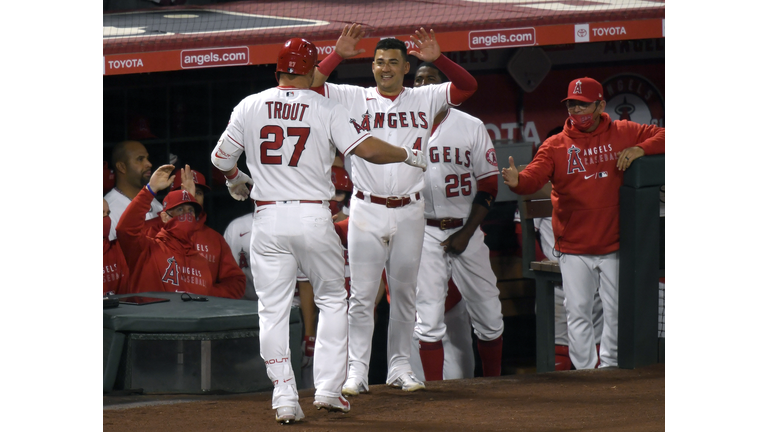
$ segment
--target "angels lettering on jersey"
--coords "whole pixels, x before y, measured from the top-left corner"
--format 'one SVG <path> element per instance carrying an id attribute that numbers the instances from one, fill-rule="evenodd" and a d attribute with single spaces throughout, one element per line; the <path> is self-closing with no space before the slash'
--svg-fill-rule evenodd
<path id="1" fill-rule="evenodd" d="M 362 116 L 362 120 L 359 124 L 354 118 L 350 118 L 350 123 L 354 126 L 357 133 L 364 131 L 371 132 L 371 117 L 373 117 L 373 129 L 382 129 L 386 127 L 391 128 L 414 128 L 429 129 L 429 124 L 427 120 L 426 113 L 422 112 L 417 113 L 413 111 L 403 112 L 393 112 L 391 113 L 377 112 L 372 116 L 367 110 Z"/>

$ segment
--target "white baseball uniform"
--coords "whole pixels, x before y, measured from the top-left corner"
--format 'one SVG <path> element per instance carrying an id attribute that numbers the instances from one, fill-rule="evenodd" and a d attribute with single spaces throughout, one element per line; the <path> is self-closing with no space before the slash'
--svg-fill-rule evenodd
<path id="1" fill-rule="evenodd" d="M 440 342 L 446 333 L 446 325 L 444 321 L 444 307 L 448 289 L 448 279 L 453 279 L 466 304 L 476 334 L 481 341 L 491 341 L 501 336 L 504 328 L 496 276 L 491 268 L 489 256 L 490 252 L 484 241 L 484 233 L 478 228 L 471 238 L 464 252 L 458 255 L 446 253 L 440 243 L 462 228 L 470 213 L 477 190 L 477 180 L 499 176 L 495 150 L 482 121 L 458 110 L 451 109 L 433 133 L 426 150 L 429 160 L 423 192 L 425 200 L 425 216 L 428 221 L 423 244 L 421 266 L 419 270 L 416 303 L 418 318 L 415 330 L 422 342 Z M 448 227 L 432 226 L 446 220 L 461 220 L 461 225 Z"/>
<path id="2" fill-rule="evenodd" d="M 253 275 L 250 269 L 250 250 L 251 232 L 253 221 L 253 214 L 246 214 L 231 221 L 225 230 L 223 237 L 228 244 L 233 254 L 236 261 L 245 274 L 246 278 L 246 287 L 243 299 L 254 301 L 258 299 L 254 289 L 253 280 Z"/>
<path id="3" fill-rule="evenodd" d="M 256 203 L 251 232 L 251 263 L 255 291 L 258 297 L 261 354 L 266 364 L 268 375 L 275 385 L 273 393 L 273 408 L 298 405 L 298 394 L 290 362 L 289 337 L 289 315 L 295 289 L 297 270 L 301 269 L 312 284 L 319 313 L 314 371 L 316 396 L 340 397 L 346 374 L 345 365 L 347 353 L 347 304 L 344 286 L 344 262 L 340 241 L 334 230 L 328 203 L 335 193 L 331 178 L 331 167 L 337 149 L 345 155 L 371 135 L 365 131 L 356 131 L 350 122 L 349 113 L 339 104 L 321 96 L 311 90 L 288 87 L 276 87 L 245 98 L 234 108 L 227 128 L 212 154 L 212 160 L 219 158 L 228 162 L 228 166 L 245 151 L 248 168 L 254 183 L 250 196 Z"/>
<path id="4" fill-rule="evenodd" d="M 415 304 L 416 284 L 424 233 L 424 202 L 419 195 L 424 185 L 424 174 L 421 169 L 403 164 L 377 165 L 353 156 L 351 163 L 351 176 L 354 186 L 350 209 L 349 238 L 349 258 L 351 274 L 351 290 L 349 314 L 349 378 L 368 389 L 368 373 L 374 324 L 373 316 L 375 299 L 380 283 L 382 271 L 386 268 L 391 302 L 388 335 L 388 370 L 387 383 L 391 384 L 402 375 L 411 371 L 409 360 L 416 313 Z M 364 88 L 356 86 L 325 83 L 323 89 L 324 95 L 343 104 L 350 111 L 355 127 L 385 141 L 407 148 L 420 149 L 428 143 L 434 116 L 451 105 L 449 90 L 450 83 L 413 88 L 404 88 L 394 100 L 381 95 L 376 87 Z"/>
<path id="5" fill-rule="evenodd" d="M 116 188 L 114 188 L 103 197 L 109 205 L 110 210 L 111 226 L 109 236 L 109 240 L 111 241 L 116 239 L 116 233 L 115 228 L 121 216 L 127 207 L 131 200 Z M 146 220 L 149 220 L 158 217 L 158 213 L 162 211 L 162 204 L 157 199 L 153 199 L 152 201 L 150 210 L 146 213 Z"/>

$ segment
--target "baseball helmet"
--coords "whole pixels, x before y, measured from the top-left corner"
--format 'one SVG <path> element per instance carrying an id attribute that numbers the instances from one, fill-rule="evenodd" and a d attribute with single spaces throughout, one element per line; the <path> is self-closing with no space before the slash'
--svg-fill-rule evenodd
<path id="1" fill-rule="evenodd" d="M 353 188 L 353 184 L 346 170 L 343 168 L 336 166 L 332 166 L 331 179 L 334 186 L 336 190 L 341 190 L 349 192 L 352 192 Z"/>
<path id="2" fill-rule="evenodd" d="M 300 75 L 306 75 L 316 66 L 318 50 L 312 42 L 302 38 L 291 38 L 286 42 L 279 52 L 277 62 L 276 72 L 282 72 Z"/>

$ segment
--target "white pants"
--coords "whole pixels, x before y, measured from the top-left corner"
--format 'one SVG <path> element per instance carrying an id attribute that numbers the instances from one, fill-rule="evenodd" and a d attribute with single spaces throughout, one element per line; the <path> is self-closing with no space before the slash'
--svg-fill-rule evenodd
<path id="1" fill-rule="evenodd" d="M 402 207 L 392 208 L 353 197 L 351 201 L 348 244 L 351 279 L 349 306 L 349 366 L 348 375 L 367 386 L 374 324 L 373 317 L 375 299 L 380 283 L 382 272 L 386 267 L 390 296 L 390 312 L 388 334 L 388 370 L 387 383 L 391 383 L 402 374 L 411 370 L 409 360 L 416 313 L 415 302 L 417 277 L 420 261 L 425 224 L 423 199 Z"/>
<path id="2" fill-rule="evenodd" d="M 470 317 L 467 311 L 466 301 L 463 299 L 444 314 L 444 319 L 446 331 L 442 339 L 444 353 L 443 380 L 473 378 L 475 366 L 474 352 L 472 344 L 472 329 Z M 411 353 L 410 363 L 415 376 L 423 382 L 425 378 L 419 352 L 419 335 L 414 331 Z"/>
<path id="3" fill-rule="evenodd" d="M 466 250 L 460 255 L 447 254 L 439 244 L 458 229 L 443 231 L 436 227 L 427 227 L 422 252 L 421 268 L 419 269 L 416 305 L 418 316 L 416 331 L 421 341 L 428 342 L 441 341 L 446 332 L 446 325 L 444 321 L 444 311 L 448 288 L 448 280 L 452 278 L 464 300 L 476 334 L 480 340 L 489 341 L 496 339 L 503 333 L 503 320 L 496 277 L 490 265 L 489 250 L 485 244 L 483 232 L 478 228 L 469 241 Z"/>
<path id="4" fill-rule="evenodd" d="M 295 201 L 257 207 L 254 214 L 251 241 L 251 266 L 254 277 L 254 285 L 258 298 L 260 351 L 266 365 L 268 375 L 275 385 L 273 393 L 273 408 L 298 404 L 298 395 L 290 360 L 289 337 L 289 317 L 295 289 L 297 268 L 307 275 L 313 287 L 315 302 L 319 310 L 314 366 L 316 395 L 339 397 L 346 376 L 347 346 L 347 304 L 344 283 L 344 261 L 341 244 L 333 226 L 328 204 L 302 204 Z"/>
<path id="5" fill-rule="evenodd" d="M 600 367 L 618 367 L 617 354 L 618 324 L 618 313 L 619 251 L 603 255 L 585 255 L 563 254 L 559 259 L 563 282 L 568 329 L 569 351 L 572 363 L 576 369 L 589 369 L 595 367 L 598 360 L 595 348 L 597 341 L 594 330 L 593 313 L 595 293 L 598 292 L 603 306 L 603 329 L 600 341 Z"/>
<path id="6" fill-rule="evenodd" d="M 565 295 L 561 285 L 554 286 L 555 306 L 555 345 L 569 346 L 567 319 L 565 308 Z M 594 301 L 592 317 L 594 328 L 595 341 L 601 340 L 603 325 L 603 313 L 602 302 L 600 298 L 598 289 L 594 296 Z"/>

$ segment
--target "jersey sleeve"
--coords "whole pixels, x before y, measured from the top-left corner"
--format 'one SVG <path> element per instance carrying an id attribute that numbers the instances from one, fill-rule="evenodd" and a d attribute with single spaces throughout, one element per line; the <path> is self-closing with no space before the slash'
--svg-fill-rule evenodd
<path id="1" fill-rule="evenodd" d="M 146 212 L 151 206 L 153 196 L 144 186 L 141 190 L 125 209 L 116 227 L 117 239 L 122 250 L 130 272 L 133 273 L 137 262 L 143 251 L 151 245 L 152 241 L 143 234 L 145 222 Z"/>
<path id="2" fill-rule="evenodd" d="M 472 160 L 473 172 L 474 177 L 479 180 L 493 176 L 498 176 L 499 172 L 495 149 L 488 133 L 485 127 L 480 121 L 475 124 L 472 140 L 471 156 Z"/>
<path id="3" fill-rule="evenodd" d="M 350 107 L 354 105 L 356 101 L 358 101 L 364 98 L 364 88 L 359 86 L 325 83 L 319 93 L 330 99 L 340 103 L 343 107 Z"/>
<path id="4" fill-rule="evenodd" d="M 358 145 L 371 136 L 370 134 L 355 123 L 348 111 L 341 104 L 336 104 L 330 112 L 329 131 L 332 142 L 341 153 L 345 156 Z"/>
<path id="5" fill-rule="evenodd" d="M 550 179 L 554 171 L 553 149 L 552 145 L 554 136 L 544 142 L 536 153 L 532 162 L 526 166 L 526 168 L 519 172 L 519 181 L 518 186 L 514 188 L 510 187 L 513 192 L 520 195 L 526 195 L 531 194 L 541 189 Z"/>

